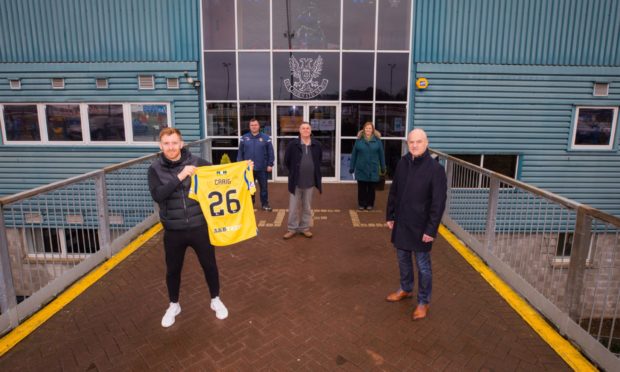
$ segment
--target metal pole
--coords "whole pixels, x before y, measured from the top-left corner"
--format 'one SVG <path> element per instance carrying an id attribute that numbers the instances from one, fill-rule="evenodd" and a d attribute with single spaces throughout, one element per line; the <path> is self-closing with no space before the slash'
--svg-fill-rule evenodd
<path id="1" fill-rule="evenodd" d="M 16 327 L 19 323 L 17 312 L 17 306 L 16 295 L 12 275 L 9 252 L 8 239 L 4 217 L 4 207 L 0 204 L 0 314 L 8 314 L 10 328 Z"/>
<path id="2" fill-rule="evenodd" d="M 586 266 L 586 261 L 588 256 L 590 245 L 592 229 L 592 217 L 587 214 L 583 208 L 579 207 L 577 210 L 576 222 L 571 251 L 566 287 L 565 306 L 570 318 L 579 324 L 579 312 L 581 305 L 581 297 L 583 290 Z"/>
<path id="3" fill-rule="evenodd" d="M 105 173 L 101 170 L 94 178 L 95 182 L 97 207 L 99 231 L 99 239 L 100 249 L 105 251 L 105 255 L 108 259 L 112 256 L 110 232 L 109 213 L 108 207 L 107 190 L 105 183 Z"/>
<path id="4" fill-rule="evenodd" d="M 447 159 L 446 160 L 446 165 L 447 187 L 447 194 L 445 210 L 445 215 L 449 215 L 451 201 L 452 193 L 452 182 L 454 170 L 454 164 L 451 160 Z"/>
<path id="5" fill-rule="evenodd" d="M 499 179 L 494 177 L 490 177 L 490 185 L 488 203 L 487 214 L 487 218 L 485 232 L 485 248 L 483 252 L 485 256 L 491 253 L 494 245 L 495 239 L 496 220 L 497 216 L 498 205 L 500 184 Z"/>

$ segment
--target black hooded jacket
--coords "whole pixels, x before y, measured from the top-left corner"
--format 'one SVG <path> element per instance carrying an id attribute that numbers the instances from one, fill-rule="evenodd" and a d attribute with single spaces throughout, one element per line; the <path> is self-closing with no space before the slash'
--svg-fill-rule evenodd
<path id="1" fill-rule="evenodd" d="M 153 200 L 159 204 L 160 211 L 159 212 L 161 222 L 166 230 L 187 230 L 208 225 L 201 210 L 199 203 L 188 197 L 191 181 L 190 177 L 186 177 L 183 181 L 180 181 L 177 176 L 183 169 L 187 165 L 200 166 L 211 165 L 208 161 L 193 155 L 186 149 L 182 149 L 180 159 L 176 161 L 170 161 L 162 154 L 152 163 L 148 171 L 148 183 L 150 192 Z"/>

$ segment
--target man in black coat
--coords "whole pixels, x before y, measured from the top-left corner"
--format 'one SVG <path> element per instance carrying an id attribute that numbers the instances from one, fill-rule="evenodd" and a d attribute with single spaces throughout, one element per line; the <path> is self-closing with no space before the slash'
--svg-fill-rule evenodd
<path id="1" fill-rule="evenodd" d="M 170 303 L 161 321 L 161 325 L 166 328 L 174 325 L 176 316 L 182 311 L 179 302 L 181 275 L 186 248 L 190 245 L 197 254 L 199 262 L 203 270 L 211 296 L 211 309 L 215 311 L 217 319 L 225 319 L 229 312 L 219 297 L 220 288 L 219 277 L 214 248 L 209 239 L 207 223 L 198 202 L 188 197 L 192 176 L 198 166 L 211 165 L 207 161 L 191 154 L 189 150 L 185 149 L 180 131 L 175 128 L 164 128 L 160 133 L 160 148 L 162 152 L 158 158 L 152 163 L 148 171 L 148 184 L 152 199 L 159 204 L 159 216 L 164 228 L 164 244 L 166 267 L 166 281 Z"/>
<path id="2" fill-rule="evenodd" d="M 387 296 L 386 301 L 395 302 L 411 297 L 414 283 L 412 253 L 415 257 L 418 274 L 418 304 L 412 315 L 413 321 L 426 317 L 430 302 L 432 289 L 432 276 L 430 252 L 445 208 L 447 193 L 447 178 L 443 167 L 429 155 L 427 134 L 421 129 L 414 129 L 408 134 L 407 141 L 409 152 L 401 158 L 396 168 L 387 203 L 386 224 L 392 231 L 391 240 L 396 248 L 400 273 L 400 288 Z"/>

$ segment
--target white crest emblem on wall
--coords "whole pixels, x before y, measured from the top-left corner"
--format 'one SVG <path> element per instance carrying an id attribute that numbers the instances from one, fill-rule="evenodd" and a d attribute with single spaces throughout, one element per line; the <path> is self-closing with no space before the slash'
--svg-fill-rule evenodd
<path id="1" fill-rule="evenodd" d="M 315 97 L 325 90 L 328 84 L 328 80 L 323 78 L 320 84 L 314 80 L 320 77 L 322 71 L 323 59 L 319 54 L 315 62 L 313 58 L 300 58 L 299 61 L 292 55 L 289 59 L 289 67 L 294 79 L 293 85 L 289 79 L 284 80 L 284 84 L 287 90 L 295 96 L 304 99 L 310 99 Z"/>

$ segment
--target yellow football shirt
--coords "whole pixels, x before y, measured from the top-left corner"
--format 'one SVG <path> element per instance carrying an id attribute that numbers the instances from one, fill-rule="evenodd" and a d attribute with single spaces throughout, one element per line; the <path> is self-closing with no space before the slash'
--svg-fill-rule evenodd
<path id="1" fill-rule="evenodd" d="M 257 228 L 251 196 L 256 190 L 252 171 L 245 160 L 239 162 L 209 166 L 198 167 L 191 179 L 191 185 L 189 197 L 199 202 L 202 211 L 207 221 L 210 240 L 214 246 L 226 246 L 257 236 Z"/>

